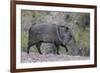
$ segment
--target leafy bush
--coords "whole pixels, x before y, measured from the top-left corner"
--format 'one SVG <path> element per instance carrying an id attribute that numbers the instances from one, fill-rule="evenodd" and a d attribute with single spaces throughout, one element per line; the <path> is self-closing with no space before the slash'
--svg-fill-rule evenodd
<path id="1" fill-rule="evenodd" d="M 77 30 L 76 34 L 74 34 L 76 41 L 81 48 L 89 48 L 90 44 L 90 35 L 89 37 L 90 33 L 90 29 L 89 28 L 83 29 L 78 26 L 77 27 L 76 32 Z"/>
<path id="2" fill-rule="evenodd" d="M 23 31 L 22 33 L 21 31 L 21 47 L 23 51 L 26 51 L 27 47 L 28 39 L 28 33 Z"/>

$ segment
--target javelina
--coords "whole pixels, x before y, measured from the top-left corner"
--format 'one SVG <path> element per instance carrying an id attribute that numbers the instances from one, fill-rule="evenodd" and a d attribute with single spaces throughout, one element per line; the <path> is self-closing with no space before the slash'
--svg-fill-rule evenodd
<path id="1" fill-rule="evenodd" d="M 41 55 L 42 53 L 40 49 L 41 43 L 51 43 L 55 45 L 57 49 L 57 54 L 59 54 L 59 47 L 61 46 L 65 48 L 67 53 L 68 49 L 67 49 L 66 45 L 70 44 L 71 41 L 74 40 L 73 33 L 72 35 L 71 29 L 70 29 L 67 27 L 63 25 L 59 25 L 53 24 L 49 25 L 45 24 L 34 24 L 36 25 L 32 25 L 29 30 L 29 35 L 28 39 L 29 37 L 28 42 L 27 52 L 29 55 L 29 50 L 31 46 L 35 45 L 38 50 L 38 51 Z"/>

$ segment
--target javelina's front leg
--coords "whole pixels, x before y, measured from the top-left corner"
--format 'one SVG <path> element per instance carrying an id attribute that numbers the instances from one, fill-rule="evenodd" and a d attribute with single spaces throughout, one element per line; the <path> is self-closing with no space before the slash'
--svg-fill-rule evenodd
<path id="1" fill-rule="evenodd" d="M 57 49 L 57 55 L 59 55 L 59 45 L 55 44 L 55 45 Z"/>
<path id="2" fill-rule="evenodd" d="M 67 49 L 66 45 L 61 44 L 61 46 L 65 48 L 66 52 L 68 52 L 68 47 Z"/>

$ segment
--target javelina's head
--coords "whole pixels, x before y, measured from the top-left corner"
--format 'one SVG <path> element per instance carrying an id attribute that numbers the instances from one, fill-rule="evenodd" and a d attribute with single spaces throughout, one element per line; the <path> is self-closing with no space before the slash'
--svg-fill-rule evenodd
<path id="1" fill-rule="evenodd" d="M 74 36 L 71 29 L 69 27 L 63 26 L 59 26 L 59 38 L 62 42 L 63 44 L 70 47 L 70 49 L 68 49 L 71 54 L 74 55 L 79 55 L 80 49 L 76 43 Z"/>
<path id="2" fill-rule="evenodd" d="M 72 40 L 75 44 L 75 40 L 74 37 L 72 33 L 72 30 L 68 27 L 60 25 L 59 28 L 59 33 L 58 31 L 59 35 L 59 39 L 66 45 L 68 45 Z"/>

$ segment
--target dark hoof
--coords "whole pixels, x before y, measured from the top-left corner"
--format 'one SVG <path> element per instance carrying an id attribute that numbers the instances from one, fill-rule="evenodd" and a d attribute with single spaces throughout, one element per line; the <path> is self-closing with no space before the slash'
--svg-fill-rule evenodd
<path id="1" fill-rule="evenodd" d="M 29 54 L 29 51 L 27 51 L 27 54 Z"/>
<path id="2" fill-rule="evenodd" d="M 42 55 L 42 53 L 39 54 Z"/>
<path id="3" fill-rule="evenodd" d="M 58 52 L 57 55 L 60 55 Z"/>

